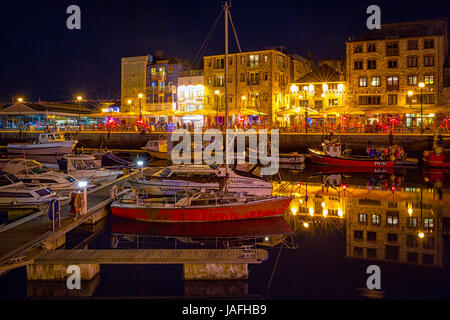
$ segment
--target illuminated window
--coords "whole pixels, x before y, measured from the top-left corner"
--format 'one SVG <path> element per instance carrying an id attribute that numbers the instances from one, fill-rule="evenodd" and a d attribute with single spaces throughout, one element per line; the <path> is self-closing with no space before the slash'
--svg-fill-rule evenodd
<path id="1" fill-rule="evenodd" d="M 169 66 L 168 69 L 168 74 L 173 74 L 173 66 Z"/>
<path id="2" fill-rule="evenodd" d="M 424 83 L 427 84 L 434 84 L 434 76 L 432 75 L 426 75 L 424 78 Z"/>
<path id="3" fill-rule="evenodd" d="M 432 229 L 434 226 L 434 219 L 432 218 L 424 218 L 423 220 L 423 224 L 425 229 Z"/>
<path id="4" fill-rule="evenodd" d="M 359 87 L 367 87 L 367 78 L 365 77 L 360 77 L 359 80 L 358 85 L 359 83 Z"/>
<path id="5" fill-rule="evenodd" d="M 248 64 L 249 67 L 258 67 L 259 63 L 259 55 L 249 55 Z"/>
<path id="6" fill-rule="evenodd" d="M 378 77 L 372 77 L 371 80 L 371 86 L 376 87 L 381 85 L 381 82 L 380 77 L 376 76 Z"/>
<path id="7" fill-rule="evenodd" d="M 407 220 L 407 226 L 410 228 L 415 228 L 417 227 L 418 219 L 415 217 L 408 217 Z"/>
<path id="8" fill-rule="evenodd" d="M 387 78 L 387 90 L 398 90 L 399 88 L 399 77 L 397 76 L 390 76 L 388 77 Z"/>
<path id="9" fill-rule="evenodd" d="M 371 219 L 371 223 L 374 225 L 380 225 L 381 223 L 381 216 L 376 214 L 372 214 Z"/>
<path id="10" fill-rule="evenodd" d="M 408 85 L 413 86 L 417 85 L 417 83 L 418 77 L 415 75 L 409 75 L 408 78 Z"/>
<path id="11" fill-rule="evenodd" d="M 399 219 L 398 212 L 388 212 L 387 215 L 387 225 L 392 226 L 397 226 L 399 222 Z"/>
<path id="12" fill-rule="evenodd" d="M 358 222 L 361 223 L 366 224 L 367 222 L 367 214 L 362 214 L 361 212 L 358 216 Z"/>

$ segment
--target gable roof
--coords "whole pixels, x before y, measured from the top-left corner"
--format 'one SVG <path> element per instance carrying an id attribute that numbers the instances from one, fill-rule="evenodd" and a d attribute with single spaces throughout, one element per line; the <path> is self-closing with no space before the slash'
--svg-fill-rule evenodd
<path id="1" fill-rule="evenodd" d="M 327 64 L 324 64 L 318 68 L 313 69 L 313 71 L 296 80 L 295 82 L 298 83 L 324 82 L 335 82 L 340 81 L 339 73 Z"/>

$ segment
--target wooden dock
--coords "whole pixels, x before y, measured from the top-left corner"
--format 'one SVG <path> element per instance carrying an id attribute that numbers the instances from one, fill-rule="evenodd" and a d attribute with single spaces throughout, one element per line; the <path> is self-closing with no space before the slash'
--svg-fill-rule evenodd
<path id="1" fill-rule="evenodd" d="M 112 201 L 111 190 L 114 185 L 118 186 L 119 190 L 127 179 L 136 174 L 138 172 L 133 172 L 115 180 L 104 184 L 93 189 L 88 192 L 88 214 L 77 219 L 71 212 L 69 201 L 63 202 L 61 206 L 61 227 L 54 230 L 52 228 L 52 223 L 49 219 L 46 211 L 39 212 L 4 227 L 0 229 L 0 267 L 0 275 L 8 269 L 5 265 L 12 264 L 13 261 L 19 257 L 25 257 L 25 259 L 32 259 L 37 249 L 45 248 L 54 249 L 65 243 L 65 234 L 81 225 L 90 221 L 95 222 L 106 215 L 105 207 Z"/>
<path id="2" fill-rule="evenodd" d="M 268 259 L 268 252 L 263 249 L 159 249 L 108 249 L 104 250 L 44 250 L 34 257 L 34 263 L 39 264 L 188 264 L 192 263 L 197 264 L 219 264 L 223 263 L 242 264 L 258 264 Z"/>

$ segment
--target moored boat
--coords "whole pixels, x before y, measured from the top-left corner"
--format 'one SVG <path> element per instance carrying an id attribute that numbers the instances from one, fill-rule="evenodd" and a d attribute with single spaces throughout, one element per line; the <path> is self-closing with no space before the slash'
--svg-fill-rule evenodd
<path id="1" fill-rule="evenodd" d="M 35 155 L 54 155 L 70 153 L 76 145 L 77 140 L 65 140 L 64 135 L 59 133 L 52 132 L 48 133 L 43 133 L 39 134 L 39 138 L 32 143 L 11 143 L 7 145 L 7 149 L 8 153 L 14 154 Z"/>
<path id="2" fill-rule="evenodd" d="M 111 211 L 113 215 L 124 218 L 142 221 L 171 223 L 176 222 L 207 222 L 230 221 L 263 218 L 283 215 L 290 203 L 293 197 L 250 197 L 244 194 L 214 192 L 216 193 L 197 193 L 193 195 L 188 195 L 175 202 L 159 201 L 155 201 L 158 199 L 141 199 L 134 193 L 129 192 L 128 196 L 116 201 L 111 204 Z"/>
<path id="3" fill-rule="evenodd" d="M 377 156 L 372 156 L 368 155 L 366 156 L 352 155 L 342 152 L 342 145 L 335 140 L 329 141 L 327 140 L 322 144 L 323 150 L 309 149 L 308 150 L 311 155 L 311 162 L 324 165 L 347 167 L 383 168 L 394 169 L 396 156 L 387 151 L 382 153 Z"/>
<path id="4" fill-rule="evenodd" d="M 226 176 L 226 168 L 207 165 L 176 165 L 169 166 L 154 173 L 153 175 L 130 180 L 130 184 L 139 190 L 153 195 L 162 196 L 173 195 L 191 190 L 219 190 Z M 249 194 L 263 196 L 268 196 L 272 195 L 272 183 L 264 180 L 253 172 L 258 168 L 254 165 L 249 171 L 228 169 L 227 190 L 231 192 L 245 192 Z"/>
<path id="5" fill-rule="evenodd" d="M 423 165 L 426 167 L 447 168 L 450 168 L 450 156 L 444 152 L 444 150 L 440 147 L 436 148 L 432 151 L 424 151 L 423 156 Z"/>

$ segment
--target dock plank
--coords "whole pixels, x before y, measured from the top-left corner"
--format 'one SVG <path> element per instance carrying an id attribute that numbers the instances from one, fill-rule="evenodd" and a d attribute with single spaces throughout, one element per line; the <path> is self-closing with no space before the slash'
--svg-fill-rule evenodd
<path id="1" fill-rule="evenodd" d="M 255 249 L 255 254 L 250 257 L 245 257 L 243 249 L 137 249 L 133 249 L 129 250 L 125 249 L 107 249 L 103 250 L 43 250 L 34 257 L 35 264 L 167 264 L 208 263 L 229 263 L 238 264 L 243 263 L 258 264 L 268 259 L 268 252 L 263 249 Z"/>

